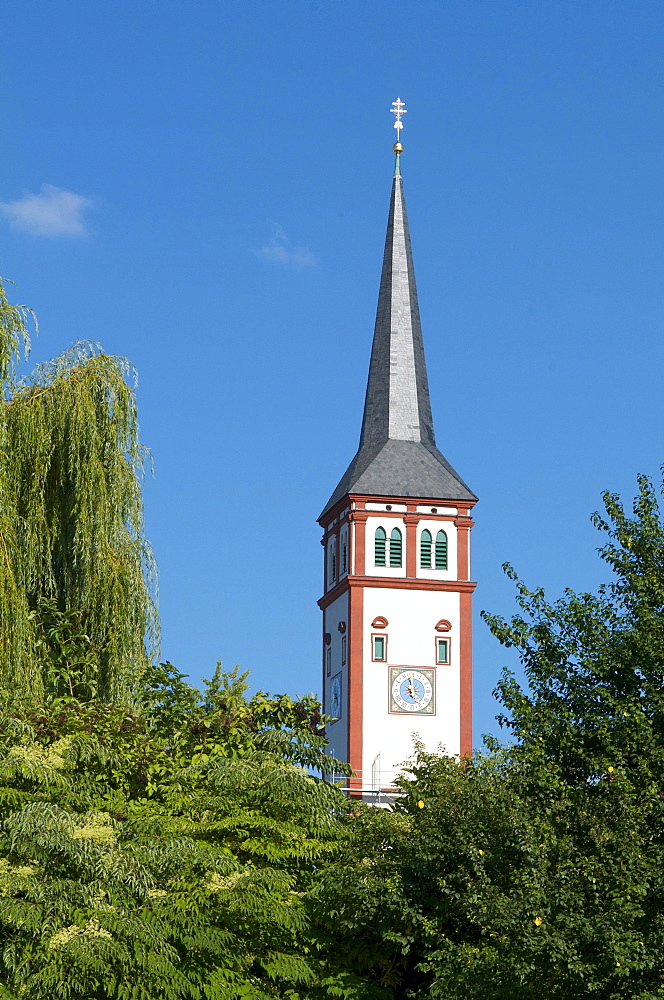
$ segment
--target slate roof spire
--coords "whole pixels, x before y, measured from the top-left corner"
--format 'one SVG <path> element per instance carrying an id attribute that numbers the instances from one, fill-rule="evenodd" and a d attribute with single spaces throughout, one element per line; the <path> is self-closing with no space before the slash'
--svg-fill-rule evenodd
<path id="1" fill-rule="evenodd" d="M 346 494 L 353 493 L 386 497 L 419 497 L 440 500 L 477 500 L 475 496 L 436 447 L 430 401 L 408 223 L 400 167 L 401 142 L 394 145 L 396 164 L 392 189 L 373 343 L 359 449 L 324 509 L 322 516 Z"/>
<path id="2" fill-rule="evenodd" d="M 409 231 L 401 175 L 395 171 L 392 190 L 373 344 L 363 420 L 360 449 L 391 439 L 435 443 Z"/>

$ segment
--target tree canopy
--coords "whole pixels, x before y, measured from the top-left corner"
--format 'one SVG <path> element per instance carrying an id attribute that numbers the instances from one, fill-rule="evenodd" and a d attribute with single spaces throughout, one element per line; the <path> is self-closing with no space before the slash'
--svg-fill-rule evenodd
<path id="1" fill-rule="evenodd" d="M 342 830 L 338 817 L 348 806 L 340 790 L 308 772 L 327 763 L 316 702 L 258 693 L 247 699 L 245 676 L 215 674 L 202 699 L 169 664 L 154 670 L 144 715 L 92 701 L 69 700 L 2 719 L 0 748 L 0 981 L 18 997 L 81 1000 L 208 997 L 218 999 L 326 996 L 323 980 L 335 981 L 314 949 L 305 898 L 319 867 L 339 852 Z"/>
<path id="2" fill-rule="evenodd" d="M 69 694 L 84 690 L 103 700 L 129 703 L 140 687 L 141 676 L 158 640 L 154 561 L 144 534 L 140 476 L 145 454 L 139 440 L 135 397 L 126 377 L 133 372 L 127 360 L 106 355 L 93 343 L 81 342 L 51 362 L 37 367 L 31 376 L 16 381 L 16 363 L 29 345 L 27 325 L 29 310 L 10 304 L 0 281 L 0 377 L 3 389 L 0 425 L 0 700 L 12 700 L 18 691 L 40 700 L 46 688 Z"/>
<path id="3" fill-rule="evenodd" d="M 569 591 L 553 603 L 521 582 L 512 569 L 520 611 L 510 621 L 484 616 L 502 645 L 516 647 L 526 672 L 527 687 L 506 671 L 497 691 L 504 705 L 503 721 L 512 739 L 504 745 L 491 739 L 485 752 L 464 763 L 418 750 L 400 782 L 402 794 L 391 817 L 370 809 L 360 817 L 346 856 L 323 872 L 316 892 L 322 914 L 331 908 L 338 913 L 337 932 L 328 938 L 337 958 L 390 989 L 390 998 L 526 1000 L 539 996 L 569 1000 L 648 1000 L 664 996 L 664 534 L 655 487 L 642 476 L 631 516 L 615 494 L 604 494 L 605 513 L 593 519 L 607 539 L 599 552 L 613 574 L 597 595 Z"/>

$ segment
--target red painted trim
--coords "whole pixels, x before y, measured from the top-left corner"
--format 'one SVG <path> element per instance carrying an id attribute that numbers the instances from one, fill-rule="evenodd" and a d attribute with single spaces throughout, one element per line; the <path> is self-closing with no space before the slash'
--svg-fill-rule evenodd
<path id="1" fill-rule="evenodd" d="M 404 517 L 406 528 L 406 577 L 411 579 L 417 577 L 417 525 L 420 519 L 420 515 L 409 512 Z"/>
<path id="2" fill-rule="evenodd" d="M 348 589 L 352 590 L 365 587 L 380 589 L 432 591 L 459 593 L 472 593 L 477 586 L 476 582 L 449 580 L 430 580 L 421 578 L 410 580 L 404 577 L 377 577 L 364 576 L 345 578 L 338 586 L 319 599 L 318 606 L 322 609 L 327 607 Z"/>
<path id="3" fill-rule="evenodd" d="M 372 628 L 380 628 L 382 629 L 387 627 L 389 623 L 387 619 L 383 616 L 376 616 L 372 622 L 371 625 Z"/>
<path id="4" fill-rule="evenodd" d="M 474 523 L 469 519 L 464 518 L 462 519 L 457 519 L 455 523 L 457 528 L 457 576 L 459 581 L 468 581 L 470 573 L 470 553 L 469 549 L 470 535 L 470 530 Z"/>
<path id="5" fill-rule="evenodd" d="M 364 575 L 365 571 L 365 549 L 366 523 L 368 515 L 363 513 L 352 512 L 350 518 L 354 525 L 354 562 L 352 565 L 353 575 Z"/>
<path id="6" fill-rule="evenodd" d="M 319 519 L 319 523 L 324 527 L 331 524 L 349 504 L 355 504 L 357 509 L 362 509 L 366 502 L 400 503 L 413 510 L 416 506 L 443 506 L 456 508 L 461 516 L 467 515 L 477 501 L 463 501 L 438 497 L 412 497 L 346 494 L 337 503 L 334 508 L 327 512 L 324 519 Z M 435 517 L 438 515 L 430 515 L 425 512 L 421 516 L 430 517 Z"/>
<path id="7" fill-rule="evenodd" d="M 386 663 L 388 659 L 387 651 L 388 641 L 388 637 L 387 633 L 371 633 L 371 654 L 372 662 L 381 662 Z M 379 658 L 375 657 L 375 646 L 374 639 L 376 638 L 382 638 L 384 642 L 383 648 L 384 652 L 383 656 Z"/>
<path id="8" fill-rule="evenodd" d="M 362 789 L 362 751 L 363 715 L 363 592 L 361 588 L 353 588 L 350 593 L 348 619 L 349 649 L 348 680 L 348 762 L 358 776 L 350 778 L 348 784 L 351 789 Z"/>
<path id="9" fill-rule="evenodd" d="M 322 596 L 317 603 L 321 609 L 325 609 L 339 597 L 346 593 L 350 587 L 352 578 L 346 577 L 333 589 Z"/>
<path id="10" fill-rule="evenodd" d="M 348 546 L 347 563 L 347 572 L 346 576 L 352 575 L 354 571 L 355 549 L 355 530 L 352 518 L 350 515 L 347 520 L 347 527 L 348 531 L 347 542 Z"/>
<path id="11" fill-rule="evenodd" d="M 459 639 L 460 659 L 460 753 L 461 757 L 469 757 L 472 752 L 472 593 L 465 592 L 460 594 L 460 635 Z"/>

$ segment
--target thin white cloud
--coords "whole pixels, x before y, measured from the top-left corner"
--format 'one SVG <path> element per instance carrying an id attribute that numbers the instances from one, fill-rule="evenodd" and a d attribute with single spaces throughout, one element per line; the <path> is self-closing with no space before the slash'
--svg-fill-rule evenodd
<path id="1" fill-rule="evenodd" d="M 281 226 L 275 225 L 272 239 L 260 249 L 260 256 L 269 261 L 278 264 L 298 269 L 310 268 L 316 266 L 317 262 L 316 257 L 308 247 L 292 245 Z"/>
<path id="2" fill-rule="evenodd" d="M 83 236 L 87 233 L 84 216 L 84 211 L 92 205 L 92 201 L 85 197 L 49 184 L 44 184 L 38 194 L 31 194 L 12 202 L 0 202 L 0 211 L 8 220 L 11 227 L 34 236 L 58 237 L 63 236 Z"/>

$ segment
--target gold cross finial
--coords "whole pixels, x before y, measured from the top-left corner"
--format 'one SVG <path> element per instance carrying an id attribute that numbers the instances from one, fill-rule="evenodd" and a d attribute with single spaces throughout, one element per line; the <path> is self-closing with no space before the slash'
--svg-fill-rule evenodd
<path id="1" fill-rule="evenodd" d="M 391 113 L 395 115 L 394 127 L 397 131 L 397 140 L 393 147 L 396 157 L 396 165 L 395 170 L 396 174 L 400 174 L 399 161 L 400 153 L 404 150 L 400 140 L 401 130 L 403 127 L 403 123 L 401 120 L 402 115 L 407 113 L 404 102 L 398 97 L 396 101 L 392 103 Z"/>
<path id="2" fill-rule="evenodd" d="M 397 131 L 397 138 L 400 138 L 400 132 L 403 127 L 403 123 L 401 120 L 401 116 L 407 112 L 405 108 L 405 103 L 398 97 L 396 101 L 392 103 L 391 113 L 395 115 L 394 127 Z"/>

